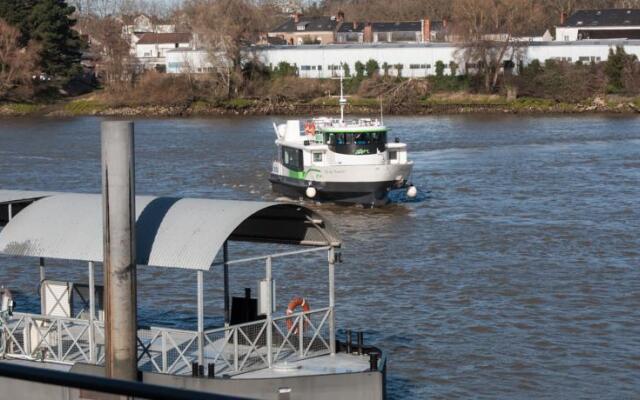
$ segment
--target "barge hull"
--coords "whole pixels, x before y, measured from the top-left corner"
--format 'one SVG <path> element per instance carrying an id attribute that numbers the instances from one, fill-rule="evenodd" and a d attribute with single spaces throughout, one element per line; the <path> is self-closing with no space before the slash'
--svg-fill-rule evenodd
<path id="1" fill-rule="evenodd" d="M 323 202 L 332 202 L 340 204 L 360 204 L 368 206 L 381 206 L 387 204 L 389 201 L 388 195 L 390 190 L 401 187 L 405 182 L 399 185 L 393 181 L 369 182 L 321 182 L 297 179 L 280 176 L 272 174 L 270 178 L 273 191 L 294 199 L 301 198 Z M 313 199 L 309 199 L 306 195 L 306 189 L 311 186 L 316 189 L 317 194 Z"/>

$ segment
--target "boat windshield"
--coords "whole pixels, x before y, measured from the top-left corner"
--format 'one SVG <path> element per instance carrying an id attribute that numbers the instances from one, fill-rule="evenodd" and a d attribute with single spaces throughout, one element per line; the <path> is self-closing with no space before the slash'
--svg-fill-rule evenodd
<path id="1" fill-rule="evenodd" d="M 387 141 L 386 132 L 355 132 L 325 133 L 325 142 L 333 152 L 342 154 L 359 155 L 364 155 L 375 154 L 384 151 Z"/>

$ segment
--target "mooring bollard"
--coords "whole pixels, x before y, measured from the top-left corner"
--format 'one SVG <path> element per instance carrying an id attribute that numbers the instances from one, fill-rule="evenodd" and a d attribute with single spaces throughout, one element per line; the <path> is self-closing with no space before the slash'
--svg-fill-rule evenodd
<path id="1" fill-rule="evenodd" d="M 370 362 L 370 370 L 373 371 L 377 371 L 378 369 L 378 364 L 379 354 L 376 352 L 372 352 L 369 354 Z"/>
<path id="2" fill-rule="evenodd" d="M 208 366 L 208 374 L 207 374 L 209 378 L 215 378 L 215 363 L 209 363 Z"/>
<path id="3" fill-rule="evenodd" d="M 346 333 L 346 352 L 347 354 L 351 354 L 352 352 L 352 332 L 351 330 L 347 330 Z"/>
<path id="4" fill-rule="evenodd" d="M 357 353 L 358 355 L 362 355 L 364 354 L 363 349 L 363 332 L 359 331 L 358 333 L 357 331 Z"/>
<path id="5" fill-rule="evenodd" d="M 199 372 L 198 362 L 192 362 L 191 367 L 192 365 L 192 377 L 197 377 Z"/>

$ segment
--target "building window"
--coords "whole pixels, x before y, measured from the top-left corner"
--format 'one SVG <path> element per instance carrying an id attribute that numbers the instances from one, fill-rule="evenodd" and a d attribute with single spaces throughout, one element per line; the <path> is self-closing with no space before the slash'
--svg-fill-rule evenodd
<path id="1" fill-rule="evenodd" d="M 311 66 L 307 65 L 303 65 L 299 68 L 303 71 L 309 71 L 311 70 Z"/>
<path id="2" fill-rule="evenodd" d="M 569 35 L 565 35 L 564 37 L 564 41 L 570 41 Z"/>
<path id="3" fill-rule="evenodd" d="M 397 160 L 397 152 L 395 151 L 389 151 L 389 159 L 392 160 Z"/>
<path id="4" fill-rule="evenodd" d="M 175 48 L 179 48 L 179 43 L 176 43 L 174 44 Z"/>
<path id="5" fill-rule="evenodd" d="M 322 70 L 322 66 L 320 65 L 318 65 L 317 68 L 318 71 L 321 71 Z"/>

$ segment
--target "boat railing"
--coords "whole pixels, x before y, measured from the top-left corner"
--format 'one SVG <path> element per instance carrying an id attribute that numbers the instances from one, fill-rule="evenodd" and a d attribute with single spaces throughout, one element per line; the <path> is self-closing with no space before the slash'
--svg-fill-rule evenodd
<path id="1" fill-rule="evenodd" d="M 200 342 L 198 332 L 162 327 L 151 327 L 138 329 L 138 365 L 140 370 L 169 374 L 182 375 L 191 374 L 193 362 L 199 362 L 205 365 L 212 364 L 216 375 L 232 375 L 269 367 L 281 361 L 294 361 L 331 353 L 329 322 L 333 311 L 330 307 L 315 310 L 204 331 Z M 105 340 L 103 321 L 50 316 L 14 312 L 12 316 L 0 315 L 1 332 L 4 343 L 4 357 L 69 364 L 80 362 L 86 363 L 103 364 Z"/>
<path id="2" fill-rule="evenodd" d="M 92 330 L 89 320 L 82 319 L 48 316 L 14 312 L 12 316 L 0 316 L 0 323 L 2 327 L 2 339 L 4 343 L 4 352 L 3 356 L 8 357 L 62 363 L 91 362 L 92 350 L 97 346 L 92 346 L 91 339 Z"/>

